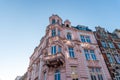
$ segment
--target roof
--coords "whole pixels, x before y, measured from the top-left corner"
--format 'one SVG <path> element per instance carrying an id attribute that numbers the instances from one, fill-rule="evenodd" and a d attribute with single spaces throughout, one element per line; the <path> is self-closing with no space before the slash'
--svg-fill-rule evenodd
<path id="1" fill-rule="evenodd" d="M 78 29 L 78 30 L 89 31 L 93 31 L 86 26 L 82 25 L 77 25 L 76 27 L 72 27 Z"/>

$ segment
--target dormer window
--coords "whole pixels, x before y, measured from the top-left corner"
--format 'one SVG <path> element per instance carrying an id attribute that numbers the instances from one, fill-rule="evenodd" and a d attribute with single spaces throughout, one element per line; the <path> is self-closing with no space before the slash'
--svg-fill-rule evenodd
<path id="1" fill-rule="evenodd" d="M 62 20 L 58 15 L 54 15 L 54 13 L 49 19 L 50 24 L 57 24 L 62 25 Z"/>
<path id="2" fill-rule="evenodd" d="M 52 19 L 52 24 L 55 24 L 56 23 L 55 19 Z"/>
<path id="3" fill-rule="evenodd" d="M 70 33 L 67 33 L 67 38 L 68 40 L 72 40 L 72 37 Z"/>
<path id="4" fill-rule="evenodd" d="M 66 27 L 71 27 L 71 22 L 68 20 L 64 21 L 65 28 Z"/>
<path id="5" fill-rule="evenodd" d="M 69 27 L 68 23 L 67 25 L 66 23 L 66 27 Z"/>

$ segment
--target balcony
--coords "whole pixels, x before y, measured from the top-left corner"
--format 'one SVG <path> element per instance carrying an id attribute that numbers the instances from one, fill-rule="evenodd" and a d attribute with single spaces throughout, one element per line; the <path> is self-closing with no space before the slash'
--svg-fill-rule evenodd
<path id="1" fill-rule="evenodd" d="M 49 37 L 48 39 L 48 43 L 50 43 L 61 40 L 62 38 L 58 36 L 53 36 L 55 37 Z"/>
<path id="2" fill-rule="evenodd" d="M 87 49 L 91 48 L 91 47 L 90 43 L 81 43 L 81 45 L 83 48 L 87 48 Z"/>
<path id="3" fill-rule="evenodd" d="M 63 54 L 62 53 L 58 53 L 54 55 L 49 55 L 45 56 L 43 60 L 45 61 L 45 65 L 47 65 L 49 67 L 57 67 L 64 64 L 65 60 L 65 58 Z"/>
<path id="4" fill-rule="evenodd" d="M 88 66 L 91 67 L 100 67 L 99 62 L 99 60 L 94 60 L 96 61 L 91 60 L 89 61 L 88 62 Z"/>

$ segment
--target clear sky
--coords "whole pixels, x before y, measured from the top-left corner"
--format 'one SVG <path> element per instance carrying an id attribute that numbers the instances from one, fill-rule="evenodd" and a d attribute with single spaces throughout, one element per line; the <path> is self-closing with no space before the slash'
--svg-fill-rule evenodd
<path id="1" fill-rule="evenodd" d="M 79 24 L 89 26 L 89 28 L 95 30 L 94 27 L 98 25 L 104 27 L 111 32 L 113 32 L 116 28 L 120 29 L 120 0 L 0 0 L 0 80 L 14 80 L 17 75 L 23 75 L 26 71 L 29 64 L 29 58 L 32 53 L 33 53 L 34 49 L 39 43 L 41 38 L 45 33 L 46 26 L 49 24 L 48 18 L 53 14 L 58 14 L 63 20 L 69 19 L 72 23 L 73 27 Z"/>

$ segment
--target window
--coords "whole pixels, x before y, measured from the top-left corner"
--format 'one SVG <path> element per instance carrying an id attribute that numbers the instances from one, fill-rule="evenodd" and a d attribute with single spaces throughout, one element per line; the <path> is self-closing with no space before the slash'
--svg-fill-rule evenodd
<path id="1" fill-rule="evenodd" d="M 91 41 L 89 36 L 86 36 L 86 42 L 91 43 Z"/>
<path id="2" fill-rule="evenodd" d="M 88 51 L 89 50 L 84 49 L 84 53 L 85 53 L 86 60 L 90 60 L 90 55 Z"/>
<path id="3" fill-rule="evenodd" d="M 53 29 L 52 32 L 52 37 L 56 36 L 56 29 Z"/>
<path id="4" fill-rule="evenodd" d="M 90 37 L 89 36 L 85 36 L 81 35 L 80 37 L 82 42 L 86 42 L 91 43 Z"/>
<path id="5" fill-rule="evenodd" d="M 63 52 L 62 51 L 62 47 L 58 45 L 59 46 L 52 46 L 51 49 L 51 54 L 54 55 L 57 53 Z"/>
<path id="6" fill-rule="evenodd" d="M 56 23 L 55 19 L 52 19 L 52 24 L 55 24 Z"/>
<path id="7" fill-rule="evenodd" d="M 110 48 L 114 48 L 114 46 L 112 42 L 108 42 Z"/>
<path id="8" fill-rule="evenodd" d="M 72 80 L 78 80 L 77 67 L 75 66 L 71 66 L 71 74 Z"/>
<path id="9" fill-rule="evenodd" d="M 106 48 L 107 46 L 106 42 L 104 41 L 101 42 L 103 47 Z"/>
<path id="10" fill-rule="evenodd" d="M 89 69 L 91 77 L 91 80 L 103 80 L 103 77 L 101 72 L 101 68 L 93 67 L 89 68 Z"/>
<path id="11" fill-rule="evenodd" d="M 107 56 L 110 63 L 113 63 L 113 59 L 110 53 L 107 53 Z"/>
<path id="12" fill-rule="evenodd" d="M 91 60 L 89 59 L 96 60 L 97 60 L 96 56 L 94 52 L 94 50 L 90 50 L 84 49 L 84 53 L 85 53 L 86 60 Z"/>
<path id="13" fill-rule="evenodd" d="M 60 30 L 58 30 L 58 36 L 60 36 Z"/>
<path id="14" fill-rule="evenodd" d="M 68 40 L 72 40 L 72 37 L 70 33 L 67 33 L 67 38 Z"/>
<path id="15" fill-rule="evenodd" d="M 95 52 L 94 54 L 94 50 L 90 50 L 91 56 L 93 60 L 97 60 L 96 57 Z"/>
<path id="16" fill-rule="evenodd" d="M 118 43 L 118 47 L 120 48 L 120 43 Z"/>
<path id="17" fill-rule="evenodd" d="M 98 80 L 103 80 L 103 78 L 101 74 L 98 74 Z"/>
<path id="18" fill-rule="evenodd" d="M 116 62 L 120 64 L 120 56 L 117 54 L 114 55 Z"/>
<path id="19" fill-rule="evenodd" d="M 69 24 L 66 24 L 66 27 L 69 27 Z"/>
<path id="20" fill-rule="evenodd" d="M 87 42 L 85 40 L 85 37 L 81 35 L 80 38 L 81 36 L 81 41 L 83 42 Z"/>
<path id="21" fill-rule="evenodd" d="M 52 55 L 56 54 L 56 46 L 52 46 L 51 49 L 51 54 L 54 54 Z"/>
<path id="22" fill-rule="evenodd" d="M 61 46 L 58 46 L 58 51 L 60 54 L 61 50 Z"/>
<path id="23" fill-rule="evenodd" d="M 55 80 L 61 80 L 60 77 L 60 71 L 58 70 L 56 70 L 55 75 Z"/>
<path id="24" fill-rule="evenodd" d="M 69 54 L 71 58 L 72 58 L 76 57 L 74 55 L 74 49 L 71 47 L 67 48 L 69 49 Z"/>
<path id="25" fill-rule="evenodd" d="M 91 75 L 91 80 L 97 80 L 95 75 Z"/>
<path id="26" fill-rule="evenodd" d="M 120 73 L 118 72 L 116 72 L 116 76 L 115 74 L 116 80 L 120 80 Z"/>
<path id="27" fill-rule="evenodd" d="M 44 72 L 44 80 L 47 80 L 46 76 L 46 72 Z"/>

